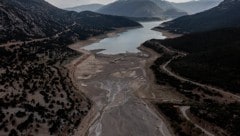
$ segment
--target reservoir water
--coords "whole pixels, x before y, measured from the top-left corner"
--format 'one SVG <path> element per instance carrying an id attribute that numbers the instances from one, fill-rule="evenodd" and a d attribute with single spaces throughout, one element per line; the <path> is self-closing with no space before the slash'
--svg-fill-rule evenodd
<path id="1" fill-rule="evenodd" d="M 89 50 L 95 50 L 102 49 L 104 50 L 98 53 L 107 54 L 114 54 L 127 53 L 136 53 L 140 52 L 137 48 L 143 43 L 148 40 L 153 39 L 162 39 L 166 38 L 161 34 L 163 33 L 152 30 L 151 29 L 161 24 L 164 21 L 156 21 L 154 22 L 141 22 L 141 23 L 143 27 L 141 28 L 132 29 L 125 32 L 119 33 L 117 36 L 105 38 L 98 42 L 89 45 L 85 47 L 84 48 L 84 49 Z"/>

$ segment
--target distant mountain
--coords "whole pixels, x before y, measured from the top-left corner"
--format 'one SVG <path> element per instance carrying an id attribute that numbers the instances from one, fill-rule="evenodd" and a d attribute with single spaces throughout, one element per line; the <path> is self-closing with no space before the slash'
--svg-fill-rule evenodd
<path id="1" fill-rule="evenodd" d="M 120 0 L 122 1 L 117 1 L 108 5 L 105 6 L 98 10 L 99 13 L 114 15 L 132 17 L 159 17 L 162 15 L 163 11 L 164 10 L 159 7 L 153 2 L 146 0 Z"/>
<path id="2" fill-rule="evenodd" d="M 1 43 L 12 40 L 27 40 L 33 38 L 39 38 L 52 36 L 65 30 L 69 29 L 70 27 L 74 27 L 75 32 L 79 39 L 83 39 L 89 35 L 93 35 L 97 34 L 102 33 L 108 30 L 114 29 L 119 27 L 140 26 L 140 24 L 130 20 L 122 17 L 118 17 L 103 15 L 97 13 L 89 12 L 84 12 L 80 13 L 62 10 L 51 5 L 43 0 L 2 0 L 0 3 L 0 17 L 1 21 L 0 28 L 0 39 Z"/>
<path id="3" fill-rule="evenodd" d="M 170 9 L 174 8 L 172 4 L 171 3 L 164 0 L 149 0 L 155 3 L 165 11 Z"/>
<path id="4" fill-rule="evenodd" d="M 154 0 L 119 0 L 115 2 L 114 2 L 103 7 L 98 10 L 99 13 L 114 15 L 132 17 L 158 17 L 169 18 L 167 17 L 173 18 L 181 16 L 186 14 L 185 12 L 179 11 L 165 1 L 159 0 L 160 1 Z M 166 8 L 165 6 L 166 4 Z"/>
<path id="5" fill-rule="evenodd" d="M 178 18 L 169 22 L 167 22 L 162 25 L 164 29 L 166 29 L 174 32 L 185 33 L 198 32 L 216 29 L 227 27 L 236 27 L 240 26 L 240 0 L 225 0 L 216 7 L 212 9 L 193 15 L 186 16 Z"/>
<path id="6" fill-rule="evenodd" d="M 105 5 L 99 4 L 88 4 L 90 5 L 85 5 L 75 6 L 77 7 L 66 8 L 66 10 L 79 12 L 86 11 L 96 11 Z"/>
<path id="7" fill-rule="evenodd" d="M 188 14 L 183 10 L 177 8 L 172 5 L 173 4 L 169 2 L 164 0 L 150 0 L 155 3 L 164 10 L 164 13 L 163 13 L 165 17 L 170 18 L 175 18 L 186 15 Z"/>
<path id="8" fill-rule="evenodd" d="M 201 12 L 212 8 L 217 6 L 221 1 L 224 1 L 222 0 L 199 0 L 197 1 L 192 1 L 181 3 L 171 3 L 173 6 L 181 10 L 185 11 L 189 14 L 193 14 Z"/>

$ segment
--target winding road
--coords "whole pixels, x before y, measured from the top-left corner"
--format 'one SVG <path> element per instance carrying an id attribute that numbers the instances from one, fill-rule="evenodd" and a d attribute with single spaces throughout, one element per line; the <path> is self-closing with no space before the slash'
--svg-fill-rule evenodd
<path id="1" fill-rule="evenodd" d="M 207 135 L 210 136 L 216 136 L 210 132 L 202 127 L 193 122 L 190 118 L 189 116 L 188 118 L 187 112 L 190 108 L 190 106 L 182 106 L 180 107 L 179 108 L 181 112 L 184 117 L 185 118 L 189 121 L 194 124 L 194 126 L 198 128 Z"/>
<path id="2" fill-rule="evenodd" d="M 165 51 L 172 53 L 176 53 L 178 54 L 171 59 L 159 67 L 170 76 L 171 76 L 179 80 L 184 82 L 188 82 L 194 85 L 211 90 L 218 92 L 224 95 L 230 96 L 233 99 L 237 101 L 240 101 L 240 96 L 226 91 L 220 88 L 215 87 L 210 85 L 208 85 L 194 81 L 190 79 L 188 79 L 177 74 L 171 70 L 168 68 L 170 67 L 168 67 L 171 62 L 176 59 L 180 57 L 184 57 L 188 55 L 187 54 L 183 52 L 177 51 L 176 51 L 165 46 L 161 44 L 157 43 L 155 43 L 162 47 Z"/>

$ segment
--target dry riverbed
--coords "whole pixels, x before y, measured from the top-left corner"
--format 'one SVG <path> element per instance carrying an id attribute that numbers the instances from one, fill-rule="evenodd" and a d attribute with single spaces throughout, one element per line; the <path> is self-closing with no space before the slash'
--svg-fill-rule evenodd
<path id="1" fill-rule="evenodd" d="M 109 55 L 97 54 L 93 52 L 89 52 L 80 48 L 87 43 L 77 43 L 69 47 L 83 53 L 83 55 L 70 63 L 68 67 L 72 73 L 72 77 L 78 87 L 92 100 L 93 106 L 91 110 L 82 122 L 78 129 L 76 131 L 76 136 L 86 135 L 93 136 L 124 136 L 128 135 L 141 136 L 162 136 L 160 135 L 169 136 L 171 135 L 171 133 L 165 124 L 163 119 L 161 119 L 152 107 L 141 98 L 139 96 L 140 92 L 146 90 L 153 81 L 148 78 L 145 64 L 150 64 L 149 61 L 153 61 L 156 56 L 152 55 L 150 56 L 148 51 L 143 51 L 137 54 L 129 54 Z"/>

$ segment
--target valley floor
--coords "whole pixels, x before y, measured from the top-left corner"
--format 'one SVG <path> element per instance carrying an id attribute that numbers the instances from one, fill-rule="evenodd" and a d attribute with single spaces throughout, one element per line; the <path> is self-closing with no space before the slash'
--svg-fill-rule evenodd
<path id="1" fill-rule="evenodd" d="M 91 110 L 76 131 L 76 136 L 86 135 L 93 136 L 113 136 L 111 135 L 120 136 L 130 135 L 139 136 L 145 136 L 149 135 L 154 136 L 169 136 L 173 134 L 168 128 L 163 118 L 161 118 L 149 101 L 141 98 L 145 95 L 144 90 L 148 90 L 152 83 L 152 79 L 149 79 L 148 72 L 152 72 L 147 70 L 146 64 L 152 64 L 158 55 L 156 54 L 149 53 L 149 49 L 141 48 L 144 49 L 142 53 L 134 54 L 106 55 L 102 55 L 80 49 L 81 44 L 76 46 L 76 44 L 69 47 L 83 53 L 83 56 L 75 60 L 67 66 L 73 72 L 72 77 L 80 89 L 92 100 L 94 104 Z"/>

